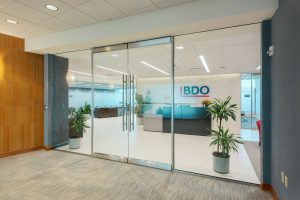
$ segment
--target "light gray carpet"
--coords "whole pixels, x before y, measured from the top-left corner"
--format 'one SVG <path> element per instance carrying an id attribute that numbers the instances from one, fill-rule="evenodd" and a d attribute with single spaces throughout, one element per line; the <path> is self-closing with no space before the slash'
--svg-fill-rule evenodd
<path id="1" fill-rule="evenodd" d="M 211 200 L 263 200 L 272 199 L 270 193 L 261 191 L 259 187 L 246 185 L 225 181 L 166 171 L 139 166 L 98 159 L 90 157 L 63 152 L 55 151 L 38 151 L 0 159 L 0 199 L 7 200 L 115 200 L 192 200 L 196 199 Z"/>
<path id="2" fill-rule="evenodd" d="M 260 145 L 259 147 L 258 142 L 250 141 L 242 141 L 244 142 L 244 146 L 247 153 L 256 173 L 258 178 L 260 179 Z"/>

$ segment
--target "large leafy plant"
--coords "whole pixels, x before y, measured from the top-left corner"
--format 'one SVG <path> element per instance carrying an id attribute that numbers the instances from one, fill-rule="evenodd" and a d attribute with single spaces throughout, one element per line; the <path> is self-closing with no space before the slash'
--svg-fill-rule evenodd
<path id="1" fill-rule="evenodd" d="M 85 114 L 91 114 L 91 106 L 89 103 L 88 105 L 86 101 L 82 109 L 82 112 Z"/>
<path id="2" fill-rule="evenodd" d="M 218 124 L 218 129 L 216 130 L 210 129 L 211 135 L 212 133 L 212 141 L 209 146 L 217 146 L 217 151 L 213 153 L 215 156 L 227 158 L 230 156 L 230 151 L 238 151 L 238 144 L 243 144 L 240 137 L 236 136 L 233 134 L 229 133 L 229 129 L 224 129 L 223 125 L 223 121 L 228 121 L 229 119 L 236 120 L 236 116 L 237 104 L 231 104 L 231 96 L 227 97 L 225 101 L 223 101 L 219 99 L 215 99 L 212 104 L 208 107 L 208 111 L 210 114 L 213 120 L 216 120 Z"/>
<path id="3" fill-rule="evenodd" d="M 136 93 L 135 97 L 136 101 L 135 113 L 137 114 L 137 117 L 142 118 L 144 113 L 144 100 L 143 95 Z"/>
<path id="4" fill-rule="evenodd" d="M 70 112 L 69 123 L 69 137 L 72 138 L 82 138 L 84 133 L 86 132 L 86 128 L 89 128 L 86 121 L 87 121 L 87 116 L 86 118 L 84 111 L 83 113 L 83 109 L 78 109 Z"/>

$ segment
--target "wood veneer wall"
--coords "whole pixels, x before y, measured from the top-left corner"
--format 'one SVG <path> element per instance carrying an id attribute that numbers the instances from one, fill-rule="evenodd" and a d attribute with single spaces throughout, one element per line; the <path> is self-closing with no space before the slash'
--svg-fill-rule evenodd
<path id="1" fill-rule="evenodd" d="M 44 116 L 43 112 L 44 96 L 44 69 L 43 56 L 38 54 L 28 53 L 24 52 L 24 40 L 22 39 L 2 34 L 0 34 L 0 157 L 31 150 L 39 148 L 43 146 L 43 132 Z"/>

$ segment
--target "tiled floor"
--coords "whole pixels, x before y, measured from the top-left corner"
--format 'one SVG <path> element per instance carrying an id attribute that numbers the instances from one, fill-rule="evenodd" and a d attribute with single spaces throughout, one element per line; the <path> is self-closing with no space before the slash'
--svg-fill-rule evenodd
<path id="1" fill-rule="evenodd" d="M 59 151 L 45 151 L 41 150 L 0 159 L 0 199 L 7 200 L 110 200 L 184 200 L 182 199 L 194 200 L 272 200 L 271 193 L 262 191 L 258 186 L 253 186 L 191 175 L 161 170 L 99 159 L 88 156 L 67 153 Z"/>
<path id="2" fill-rule="evenodd" d="M 167 133 L 143 131 L 143 127 L 140 125 L 135 127 L 135 130 L 129 133 L 129 147 L 128 144 L 128 134 L 122 131 L 122 118 L 113 118 L 95 119 L 94 124 L 94 145 L 93 143 L 94 152 L 127 157 L 129 151 L 129 157 L 138 159 L 163 163 L 171 164 L 171 135 Z M 239 145 L 239 153 L 232 153 L 231 156 L 230 174 L 220 174 L 213 171 L 212 166 L 212 153 L 213 149 L 209 146 L 211 139 L 207 136 L 199 136 L 175 134 L 175 169 L 191 172 L 209 175 L 236 180 L 258 184 L 259 184 L 259 180 L 251 163 L 243 145 Z M 82 146 L 80 149 L 70 150 L 74 152 L 86 154 L 91 154 L 91 129 L 88 130 L 81 142 Z M 244 139 L 249 140 L 247 139 L 255 140 L 257 133 L 251 132 L 247 130 L 242 130 L 241 135 Z M 67 145 L 58 149 L 70 151 Z"/>

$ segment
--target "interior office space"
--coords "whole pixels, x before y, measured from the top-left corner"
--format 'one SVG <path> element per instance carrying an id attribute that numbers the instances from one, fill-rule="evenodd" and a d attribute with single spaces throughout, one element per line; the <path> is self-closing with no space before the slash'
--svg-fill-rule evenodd
<path id="1" fill-rule="evenodd" d="M 200 198 L 278 199 L 298 199 L 297 160 L 290 158 L 289 151 L 298 152 L 294 142 L 297 117 L 297 94 L 290 93 L 296 86 L 287 90 L 288 85 L 297 83 L 297 73 L 287 72 L 285 68 L 297 72 L 297 60 L 291 56 L 298 40 L 295 22 L 290 20 L 299 9 L 299 4 L 293 1 L 270 1 L 244 2 L 232 0 L 226 4 L 222 2 L 194 1 L 127 1 L 128 5 L 118 1 L 67 1 L 43 2 L 14 0 L 0 2 L 1 31 L 0 72 L 1 100 L 0 136 L 2 173 L 5 184 L 0 185 L 1 199 L 42 198 L 103 199 L 141 198 L 174 199 L 174 196 Z M 214 118 L 217 107 L 229 100 L 229 119 Z M 226 151 L 225 146 L 213 145 L 215 138 L 223 145 L 220 134 L 232 143 L 227 157 L 221 157 L 220 148 Z M 205 192 L 220 184 L 225 194 L 209 194 Z M 55 179 L 62 188 L 55 193 L 45 188 L 53 185 Z M 16 185 L 20 192 L 14 193 L 3 185 Z M 141 184 L 149 174 L 157 179 L 147 179 L 148 189 Z M 76 187 L 82 187 L 84 181 L 86 190 L 80 192 Z M 288 97 L 294 103 L 283 106 Z M 72 187 L 64 186 L 66 182 L 73 182 Z M 25 185 L 18 185 L 13 181 L 23 181 Z M 232 192 L 231 187 L 240 188 L 240 191 Z M 33 14 L 17 12 L 18 8 Z M 187 187 L 188 182 L 195 184 L 193 188 Z M 19 170 L 11 169 L 12 165 L 18 166 Z M 277 87 L 282 89 L 279 95 Z M 133 21 L 140 25 L 133 26 Z M 166 189 L 160 184 L 167 184 Z M 32 161 L 35 156 L 38 160 Z"/>

